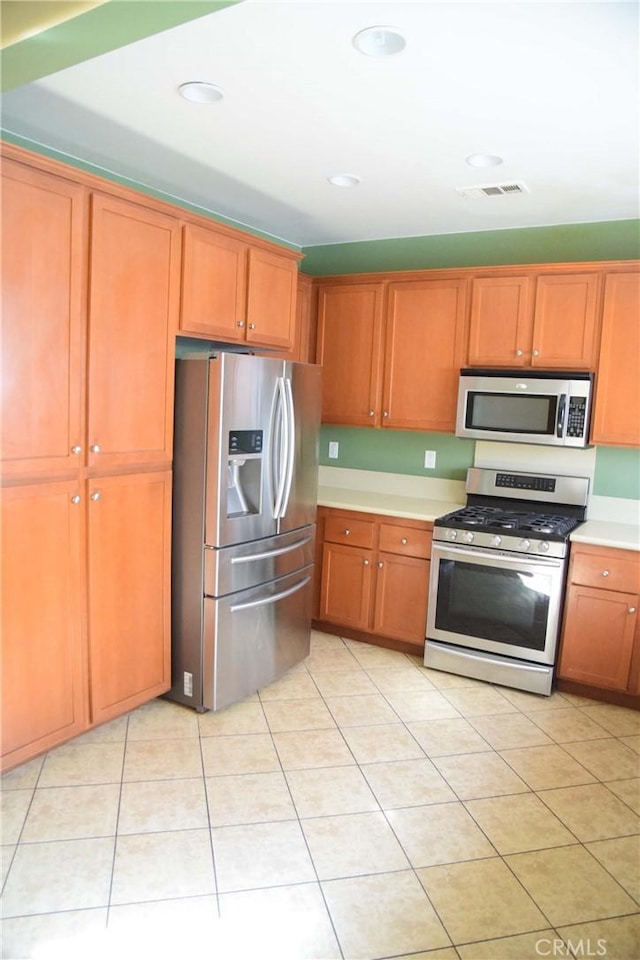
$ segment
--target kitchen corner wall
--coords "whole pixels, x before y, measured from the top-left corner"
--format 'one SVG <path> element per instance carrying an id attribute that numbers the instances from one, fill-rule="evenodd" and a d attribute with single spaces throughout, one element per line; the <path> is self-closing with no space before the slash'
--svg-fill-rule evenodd
<path id="1" fill-rule="evenodd" d="M 594 223 L 476 232 L 472 233 L 340 243 L 304 248 L 301 270 L 312 277 L 358 273 L 516 264 L 640 259 L 640 220 L 625 220 Z M 323 465 L 444 479 L 463 480 L 467 469 L 475 460 L 475 443 L 448 435 L 366 428 L 361 429 L 323 426 L 321 434 L 320 461 Z M 598 447 L 595 452 L 592 493 L 602 497 L 640 501 L 640 449 Z M 436 468 L 428 471 L 424 466 L 424 450 L 436 450 Z M 339 441 L 339 459 L 328 459 L 328 441 Z"/>

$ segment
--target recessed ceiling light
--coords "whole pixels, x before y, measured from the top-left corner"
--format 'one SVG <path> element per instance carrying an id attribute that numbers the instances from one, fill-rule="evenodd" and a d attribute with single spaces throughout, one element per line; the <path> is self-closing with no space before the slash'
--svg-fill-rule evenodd
<path id="1" fill-rule="evenodd" d="M 480 153 L 476 153 L 466 157 L 465 162 L 470 166 L 483 168 L 496 166 L 502 164 L 503 160 L 500 156 Z"/>
<path id="2" fill-rule="evenodd" d="M 356 186 L 361 182 L 361 178 L 357 176 L 348 174 L 338 174 L 328 178 L 328 180 L 332 185 L 340 187 L 352 187 Z"/>
<path id="3" fill-rule="evenodd" d="M 187 82 L 180 85 L 178 89 L 181 96 L 186 100 L 197 103 L 213 103 L 222 99 L 224 95 L 223 89 L 211 83 L 205 82 Z"/>
<path id="4" fill-rule="evenodd" d="M 399 53 L 406 45 L 405 39 L 394 27 L 386 26 L 372 26 L 357 33 L 353 38 L 353 45 L 360 52 L 365 55 L 377 57 L 388 56 Z"/>

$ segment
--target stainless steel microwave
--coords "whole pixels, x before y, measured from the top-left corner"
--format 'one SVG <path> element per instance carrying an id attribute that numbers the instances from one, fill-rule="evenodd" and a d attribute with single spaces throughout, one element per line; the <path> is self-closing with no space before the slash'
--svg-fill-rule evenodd
<path id="1" fill-rule="evenodd" d="M 468 368 L 460 370 L 455 436 L 476 439 L 581 448 L 589 446 L 589 429 L 593 390 L 593 374 L 587 372 L 543 370 L 505 370 Z"/>

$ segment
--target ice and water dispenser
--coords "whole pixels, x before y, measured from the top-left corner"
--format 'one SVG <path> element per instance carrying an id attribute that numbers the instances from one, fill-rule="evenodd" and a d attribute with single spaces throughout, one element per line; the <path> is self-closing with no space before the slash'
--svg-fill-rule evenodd
<path id="1" fill-rule="evenodd" d="M 227 517 L 232 518 L 259 514 L 261 510 L 261 500 L 263 457 L 263 430 L 231 430 L 229 434 L 228 448 L 227 487 Z"/>

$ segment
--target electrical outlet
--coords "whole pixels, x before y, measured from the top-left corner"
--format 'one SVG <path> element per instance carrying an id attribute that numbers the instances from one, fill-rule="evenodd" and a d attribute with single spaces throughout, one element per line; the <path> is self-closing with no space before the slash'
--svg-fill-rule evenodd
<path id="1" fill-rule="evenodd" d="M 328 457 L 331 459 L 338 459 L 339 453 L 339 443 L 335 441 L 330 441 L 328 445 Z"/>
<path id="2" fill-rule="evenodd" d="M 436 465 L 436 450 L 425 450 L 424 463 L 425 469 L 435 469 Z"/>

